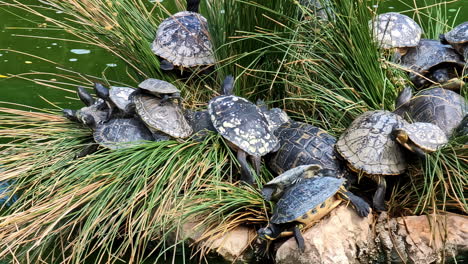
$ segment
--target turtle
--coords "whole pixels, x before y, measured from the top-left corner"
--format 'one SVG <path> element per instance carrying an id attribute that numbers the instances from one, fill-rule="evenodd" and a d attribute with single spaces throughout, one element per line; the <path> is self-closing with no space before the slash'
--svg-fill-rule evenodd
<path id="1" fill-rule="evenodd" d="M 278 140 L 270 129 L 267 119 L 260 108 L 251 102 L 244 98 L 232 95 L 234 80 L 233 76 L 229 75 L 225 79 L 222 86 L 223 95 L 212 98 L 209 102 L 208 109 L 211 120 L 216 130 L 237 152 L 237 158 L 241 166 L 241 180 L 249 184 L 254 184 L 254 178 L 250 170 L 246 159 L 248 154 L 252 158 L 254 166 L 258 176 L 260 168 L 261 157 L 276 149 L 278 145 Z"/>
<path id="2" fill-rule="evenodd" d="M 169 100 L 172 99 L 178 99 L 180 105 L 181 101 L 180 92 L 180 90 L 178 89 L 172 84 L 168 82 L 161 80 L 153 78 L 149 78 L 139 84 L 138 87 L 146 92 L 161 98 L 161 104 L 163 104 Z"/>
<path id="3" fill-rule="evenodd" d="M 342 163 L 338 160 L 334 146 L 336 142 L 336 138 L 319 128 L 302 122 L 293 121 L 282 124 L 278 129 L 273 132 L 278 139 L 280 147 L 277 151 L 268 155 L 268 167 L 278 174 L 281 174 L 297 166 L 309 164 L 317 164 L 328 169 L 335 170 L 337 176 L 350 178 Z"/>
<path id="4" fill-rule="evenodd" d="M 307 165 L 300 165 L 292 168 L 282 173 L 281 174 L 265 184 L 264 184 L 261 192 L 264 200 L 269 201 L 278 201 L 283 195 L 286 190 L 304 178 L 313 177 L 318 171 L 322 169 L 321 165 L 313 164 L 309 164 Z"/>
<path id="5" fill-rule="evenodd" d="M 135 106 L 135 110 L 137 114 L 146 125 L 152 132 L 162 132 L 174 138 L 188 138 L 192 133 L 192 129 L 185 118 L 182 108 L 178 105 L 170 101 L 166 102 L 163 106 L 161 103 L 161 99 L 151 95 L 140 93 L 132 94 L 131 100 Z"/>
<path id="6" fill-rule="evenodd" d="M 365 217 L 370 213 L 370 207 L 368 203 L 361 198 L 348 191 L 343 185 L 345 181 L 343 178 L 337 178 L 334 174 L 333 170 L 322 169 L 317 171 L 306 171 L 305 173 L 312 172 L 316 173 L 307 177 L 299 176 L 303 179 L 287 189 L 282 197 L 277 203 L 272 216 L 267 226 L 257 231 L 259 238 L 266 240 L 273 240 L 279 237 L 290 235 L 291 231 L 283 231 L 291 229 L 300 250 L 304 252 L 305 247 L 303 238 L 301 234 L 300 227 L 308 227 L 325 216 L 343 201 L 349 202 L 356 209 L 358 216 Z"/>
<path id="7" fill-rule="evenodd" d="M 191 127 L 193 131 L 193 135 L 197 135 L 196 140 L 202 140 L 206 136 L 208 131 L 211 131 L 216 132 L 216 129 L 214 127 L 209 114 L 208 110 L 194 111 L 195 110 L 186 109 L 184 115 L 185 117 Z"/>
<path id="8" fill-rule="evenodd" d="M 125 148 L 133 146 L 144 143 L 144 141 L 154 141 L 152 134 L 148 129 L 142 122 L 135 118 L 114 118 L 105 123 L 100 125 L 95 128 L 93 133 L 93 137 L 96 143 L 103 147 L 110 149 L 118 149 Z"/>
<path id="9" fill-rule="evenodd" d="M 463 23 L 457 26 L 450 31 L 444 34 L 439 35 L 440 40 L 442 44 L 449 44 L 460 54 L 464 57 L 465 61 L 468 61 L 468 22 L 463 22 Z"/>
<path id="10" fill-rule="evenodd" d="M 393 12 L 388 12 L 377 16 L 374 20 L 369 21 L 369 26 L 372 32 L 374 41 L 382 48 L 387 50 L 391 49 L 395 49 L 394 60 L 397 62 L 405 55 L 409 48 L 417 46 L 420 42 L 422 31 L 421 27 L 412 19 L 408 16 Z"/>
<path id="11" fill-rule="evenodd" d="M 130 87 L 126 87 L 110 86 L 110 89 L 109 89 L 100 83 L 94 83 L 94 89 L 97 96 L 102 99 L 107 103 L 109 109 L 108 116 L 108 120 L 112 117 L 132 117 L 134 114 L 134 108 L 130 99 L 132 94 L 136 92 L 136 90 Z"/>
<path id="12" fill-rule="evenodd" d="M 401 65 L 408 70 L 410 79 L 417 88 L 422 88 L 434 82 L 441 84 L 445 83 L 451 79 L 456 77 L 456 75 L 461 73 L 465 63 L 464 62 L 462 57 L 450 46 L 441 44 L 439 41 L 426 39 L 421 39 L 419 43 L 416 47 L 409 49 L 405 56 L 401 58 Z"/>
<path id="13" fill-rule="evenodd" d="M 412 91 L 410 87 L 405 87 L 396 100 L 396 108 L 395 113 L 411 121 L 418 122 L 428 122 L 436 125 L 444 131 L 447 137 L 451 136 L 456 128 L 468 112 L 468 102 L 461 96 L 455 92 L 438 87 L 429 88 L 421 91 L 412 98 Z"/>
<path id="14" fill-rule="evenodd" d="M 78 110 L 67 109 L 63 109 L 62 111 L 65 117 L 72 121 L 81 123 L 86 125 L 89 127 L 93 127 L 104 122 L 108 120 L 108 115 L 109 111 L 107 103 L 103 99 L 99 98 L 97 100 L 92 97 L 90 93 L 88 93 L 84 87 L 77 87 L 77 93 L 79 98 L 86 106 Z"/>
<path id="15" fill-rule="evenodd" d="M 425 153 L 430 153 L 435 151 L 449 142 L 446 136 L 444 131 L 436 125 L 431 123 L 419 122 L 414 122 L 416 123 L 408 124 L 395 130 L 396 140 L 406 148 L 411 151 L 414 152 L 424 158 Z"/>
<path id="16" fill-rule="evenodd" d="M 212 45 L 210 40 L 206 18 L 197 13 L 200 0 L 187 0 L 187 11 L 179 12 L 165 19 L 159 26 L 154 40 L 152 44 L 152 51 L 157 55 L 163 59 L 160 64 L 161 70 L 173 70 L 176 65 L 182 68 L 190 68 L 198 66 L 215 64 L 215 60 Z"/>
<path id="17" fill-rule="evenodd" d="M 365 112 L 356 118 L 346 130 L 341 135 L 335 145 L 336 149 L 340 156 L 346 160 L 348 167 L 353 171 L 357 172 L 362 175 L 372 178 L 378 185 L 377 189 L 373 196 L 373 206 L 378 211 L 385 211 L 384 197 L 386 189 L 386 182 L 384 176 L 396 175 L 400 175 L 407 169 L 407 165 L 402 147 L 396 140 L 394 134 L 394 130 L 398 129 L 408 124 L 402 117 L 389 111 L 383 110 Z"/>
<path id="18" fill-rule="evenodd" d="M 457 128 L 455 132 L 455 135 L 458 137 L 462 137 L 468 136 L 468 115 L 465 115 L 465 116 Z M 466 142 L 465 143 L 466 145 Z"/>

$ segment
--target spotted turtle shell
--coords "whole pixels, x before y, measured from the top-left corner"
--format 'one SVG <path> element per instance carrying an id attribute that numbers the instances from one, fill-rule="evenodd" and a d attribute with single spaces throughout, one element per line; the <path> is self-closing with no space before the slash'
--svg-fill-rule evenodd
<path id="1" fill-rule="evenodd" d="M 151 133 L 146 127 L 145 125 L 136 119 L 132 118 L 129 119 L 118 118 L 112 119 L 107 122 L 97 126 L 93 134 L 94 140 L 100 145 L 107 148 L 112 149 L 117 149 L 134 146 L 140 144 L 141 144 L 145 141 L 149 141 L 153 140 Z"/>
<path id="2" fill-rule="evenodd" d="M 278 140 L 270 130 L 268 122 L 266 118 L 259 107 L 245 99 L 244 98 L 232 95 L 228 96 L 224 95 L 213 98 L 209 103 L 208 109 L 212 123 L 215 128 L 222 136 L 235 145 L 246 152 L 250 155 L 258 156 L 262 156 L 270 152 L 276 148 L 278 144 Z"/>
<path id="3" fill-rule="evenodd" d="M 180 93 L 180 90 L 178 89 L 172 84 L 163 80 L 161 80 L 153 78 L 149 78 L 139 84 L 138 87 L 152 94 L 156 95 L 165 94 L 169 94 Z"/>
<path id="4" fill-rule="evenodd" d="M 186 120 L 183 114 L 183 110 L 178 105 L 171 102 L 166 102 L 161 105 L 161 100 L 155 96 L 142 94 L 133 95 L 133 100 L 137 113 L 150 130 L 155 130 L 163 132 L 175 138 L 184 138 L 189 137 L 192 133 L 192 129 Z"/>
<path id="5" fill-rule="evenodd" d="M 394 112 L 395 113 L 415 122 L 428 122 L 436 125 L 444 131 L 449 138 L 455 129 L 460 123 L 464 117 L 468 112 L 468 103 L 464 98 L 455 92 L 441 88 L 432 88 L 421 91 L 407 102 L 397 108 Z"/>
<path id="6" fill-rule="evenodd" d="M 159 25 L 155 39 L 152 45 L 152 51 L 159 56 L 167 60 L 177 66 L 190 67 L 213 64 L 215 61 L 210 40 L 206 19 L 198 13 L 188 11 L 184 11 L 175 14 L 167 18 Z"/>
<path id="7" fill-rule="evenodd" d="M 393 12 L 378 15 L 374 21 L 369 21 L 369 25 L 373 33 L 374 40 L 384 49 L 410 47 L 418 46 L 422 31 L 419 25 L 412 19 L 408 16 Z"/>
<path id="8" fill-rule="evenodd" d="M 342 170 L 342 166 L 336 158 L 336 152 L 333 145 L 336 143 L 336 138 L 330 135 L 325 131 L 317 127 L 301 122 L 291 122 L 281 125 L 274 133 L 279 141 L 280 146 L 278 151 L 270 155 L 269 165 L 272 170 L 279 174 L 301 165 L 316 164 L 322 166 L 320 167 L 338 171 Z"/>
<path id="9" fill-rule="evenodd" d="M 271 222 L 275 224 L 281 224 L 299 220 L 309 212 L 320 206 L 330 198 L 336 194 L 344 182 L 344 179 L 331 177 L 315 177 L 302 180 L 288 189 L 286 191 L 282 197 L 277 203 L 272 217 Z"/>
<path id="10" fill-rule="evenodd" d="M 340 137 L 336 144 L 336 148 L 338 152 L 349 164 L 354 171 L 362 172 L 368 175 L 398 175 L 404 172 L 407 168 L 407 164 L 403 155 L 402 147 L 396 142 L 393 131 L 406 125 L 407 123 L 403 118 L 391 112 L 380 110 L 378 111 L 369 111 L 362 114 L 356 118 Z"/>
<path id="11" fill-rule="evenodd" d="M 459 54 L 450 46 L 441 44 L 439 41 L 426 39 L 422 39 L 419 44 L 419 45 L 413 48 L 409 49 L 405 55 L 401 59 L 401 64 L 406 67 L 419 73 L 424 75 L 430 71 L 434 67 L 443 63 L 450 63 L 460 67 L 464 66 L 463 60 Z"/>

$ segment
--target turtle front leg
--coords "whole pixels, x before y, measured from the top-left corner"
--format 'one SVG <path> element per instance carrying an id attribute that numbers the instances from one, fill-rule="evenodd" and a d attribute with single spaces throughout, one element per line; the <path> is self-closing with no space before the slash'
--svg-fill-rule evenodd
<path id="1" fill-rule="evenodd" d="M 388 210 L 386 208 L 384 199 L 386 191 L 386 181 L 384 177 L 382 176 L 376 176 L 375 180 L 376 180 L 378 185 L 376 190 L 373 196 L 373 206 L 376 211 L 380 212 Z"/>
<path id="2" fill-rule="evenodd" d="M 359 216 L 364 217 L 365 217 L 369 214 L 370 210 L 370 205 L 364 200 L 360 197 L 355 195 L 349 191 L 345 190 L 343 190 L 339 192 L 339 196 L 344 200 L 349 201 L 356 210 Z"/>
<path id="3" fill-rule="evenodd" d="M 174 69 L 174 65 L 170 62 L 166 60 L 162 60 L 160 63 L 160 68 L 165 71 L 169 71 Z"/>
<path id="4" fill-rule="evenodd" d="M 237 158 L 241 166 L 241 180 L 247 183 L 248 184 L 253 185 L 254 183 L 254 178 L 251 171 L 250 170 L 247 160 L 247 153 L 240 149 L 238 149 L 237 154 Z"/>

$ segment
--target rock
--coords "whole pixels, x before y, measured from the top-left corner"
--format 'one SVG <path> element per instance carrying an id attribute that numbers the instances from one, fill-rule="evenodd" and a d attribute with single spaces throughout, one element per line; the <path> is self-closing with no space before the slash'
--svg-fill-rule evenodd
<path id="1" fill-rule="evenodd" d="M 384 256 L 385 255 L 387 263 L 413 263 L 417 264 L 430 263 L 442 263 L 453 256 L 463 255 L 468 253 L 468 217 L 453 214 L 433 216 L 409 216 L 392 219 L 388 219 L 385 214 L 381 214 L 376 228 L 377 234 L 376 242 L 381 242 Z"/>
<path id="2" fill-rule="evenodd" d="M 253 229 L 241 226 L 226 233 L 220 238 L 215 240 L 208 245 L 210 250 L 216 252 L 220 255 L 226 260 L 230 262 L 238 262 L 243 263 L 249 261 L 253 257 L 250 249 L 250 245 L 252 241 L 256 238 L 256 231 Z"/>
<path id="3" fill-rule="evenodd" d="M 327 264 L 372 263 L 373 257 L 378 253 L 373 242 L 373 233 L 371 228 L 373 220 L 372 214 L 365 218 L 358 216 L 352 208 L 343 205 L 332 211 L 329 215 L 302 234 L 305 241 L 305 252 L 301 253 L 297 246 L 296 241 L 292 238 L 288 240 L 280 246 L 276 254 L 276 262 L 281 264 L 320 263 Z"/>

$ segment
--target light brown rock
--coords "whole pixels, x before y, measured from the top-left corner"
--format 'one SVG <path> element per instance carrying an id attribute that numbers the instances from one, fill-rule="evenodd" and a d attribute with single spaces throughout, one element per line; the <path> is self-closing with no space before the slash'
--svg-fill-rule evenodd
<path id="1" fill-rule="evenodd" d="M 253 240 L 256 236 L 256 231 L 250 228 L 240 226 L 230 231 L 225 234 L 220 238 L 213 241 L 209 246 L 210 250 L 216 252 L 220 255 L 226 260 L 232 262 L 243 262 L 247 261 L 252 257 L 250 249 L 250 245 Z"/>
<path id="2" fill-rule="evenodd" d="M 371 258 L 375 255 L 376 251 L 373 246 L 373 233 L 371 227 L 373 220 L 372 214 L 365 218 L 359 217 L 353 209 L 342 205 L 330 213 L 329 215 L 302 234 L 305 241 L 305 252 L 301 253 L 297 246 L 296 241 L 292 238 L 280 246 L 276 254 L 276 261 L 281 264 L 320 263 L 326 264 L 371 263 Z"/>

